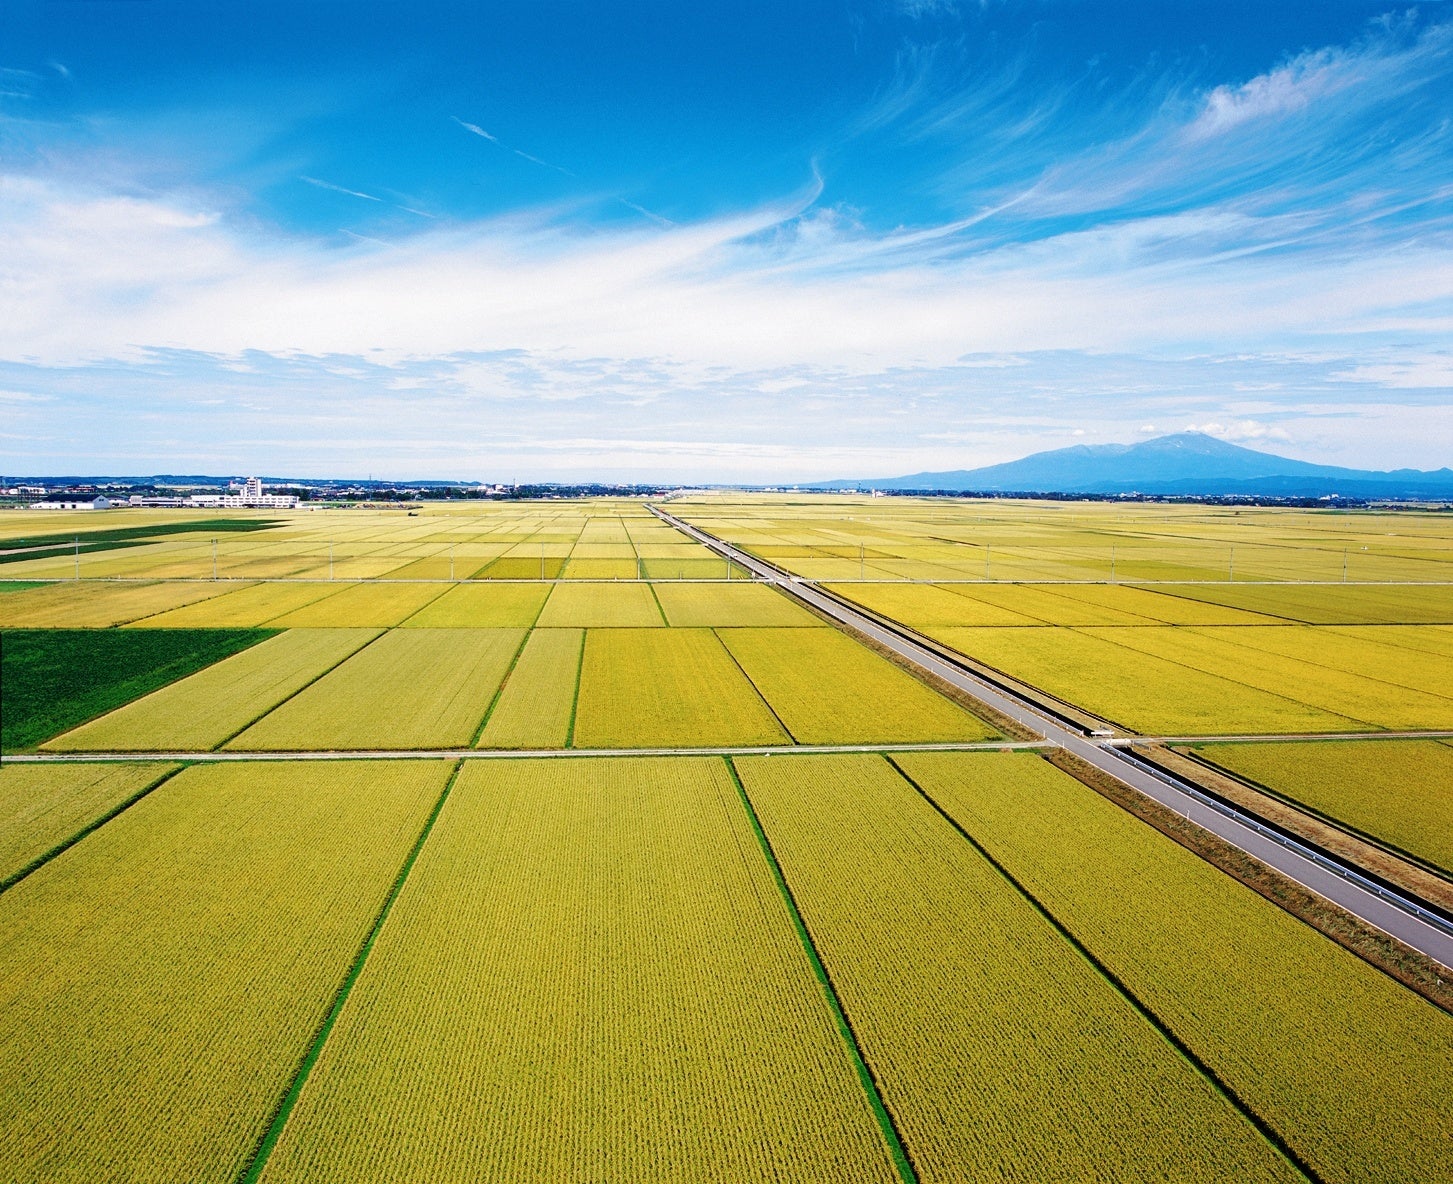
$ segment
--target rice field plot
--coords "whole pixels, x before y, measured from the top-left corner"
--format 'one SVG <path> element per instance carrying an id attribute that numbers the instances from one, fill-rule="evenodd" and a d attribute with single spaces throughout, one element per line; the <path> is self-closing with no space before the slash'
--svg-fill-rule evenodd
<path id="1" fill-rule="evenodd" d="M 1321 665 L 1282 655 L 1261 642 L 1283 631 L 1279 629 L 1157 628 L 1086 632 L 1131 650 L 1172 661 L 1380 728 L 1448 728 L 1453 725 L 1453 698 L 1366 676 L 1332 665 L 1337 659 L 1335 643 L 1325 645 Z M 1446 679 L 1446 672 L 1427 668 L 1422 673 L 1429 678 Z M 1402 677 L 1404 684 L 1413 677 L 1410 660 Z"/>
<path id="2" fill-rule="evenodd" d="M 1446 1104 L 1453 1085 L 1453 1018 L 1081 784 L 1033 756 L 913 753 L 894 758 L 915 780 L 1156 1014 L 1325 1180 L 1392 1184 L 1453 1178 L 1453 1113 Z"/>
<path id="3" fill-rule="evenodd" d="M 0 1063 L 6 1065 L 0 1114 L 0 1178 L 62 1184 L 114 1180 L 171 1184 L 181 1180 L 233 1180 L 245 1166 L 445 783 L 450 764 L 421 761 L 366 765 L 347 762 L 190 767 L 0 896 Z"/>
<path id="4" fill-rule="evenodd" d="M 1147 632 L 1141 629 L 1108 630 L 1102 636 L 1061 626 L 1015 629 L 934 627 L 923 632 L 953 649 L 1095 715 L 1146 735 L 1259 734 L 1364 730 L 1365 722 L 1238 681 L 1120 644 L 1122 637 Z"/>
<path id="5" fill-rule="evenodd" d="M 820 626 L 821 621 L 778 592 L 764 585 L 747 582 L 736 583 L 678 583 L 662 582 L 652 586 L 671 627 L 731 627 L 768 626 L 787 627 Z"/>
<path id="6" fill-rule="evenodd" d="M 3 652 L 0 746 L 13 750 L 33 747 L 55 735 L 264 641 L 271 634 L 260 630 L 207 630 L 124 632 L 113 630 L 7 630 L 3 636 Z"/>
<path id="7" fill-rule="evenodd" d="M 226 744 L 231 749 L 258 751 L 406 749 L 469 747 L 526 633 L 519 629 L 417 629 L 390 631 L 277 708 Z"/>
<path id="8" fill-rule="evenodd" d="M 614 584 L 576 584 L 560 583 L 554 587 L 538 621 L 541 627 L 597 628 L 612 627 L 664 627 L 666 622 L 649 585 L 640 583 Z"/>
<path id="9" fill-rule="evenodd" d="M 1453 624 L 1453 588 L 1445 586 L 1289 585 L 1222 585 L 1181 585 L 1164 589 L 1179 597 L 1222 604 L 1306 624 Z"/>
<path id="10" fill-rule="evenodd" d="M 575 721 L 574 746 L 582 748 L 714 746 L 791 743 L 771 711 L 712 630 L 697 629 L 594 629 L 587 631 Z"/>
<path id="11" fill-rule="evenodd" d="M 235 590 L 236 584 L 207 582 L 187 583 L 96 583 L 82 580 L 50 584 L 0 599 L 0 626 L 7 628 L 108 628 Z"/>
<path id="12" fill-rule="evenodd" d="M 553 580 L 559 578 L 565 565 L 565 559 L 560 557 L 528 558 L 508 555 L 492 561 L 473 574 L 472 579 L 507 580 Z"/>
<path id="13" fill-rule="evenodd" d="M 289 631 L 136 700 L 42 745 L 52 751 L 206 751 L 218 746 L 379 636 L 375 629 Z"/>
<path id="14" fill-rule="evenodd" d="M 485 584 L 459 585 L 451 588 L 401 623 L 405 628 L 528 628 L 537 619 L 550 591 L 549 585 L 540 584 Z"/>
<path id="15" fill-rule="evenodd" d="M 284 628 L 341 628 L 364 627 L 388 628 L 399 624 L 448 591 L 446 587 L 434 584 L 386 583 L 357 583 L 344 586 L 335 594 L 273 619 L 269 624 Z"/>
<path id="16" fill-rule="evenodd" d="M 1196 746 L 1193 751 L 1202 758 L 1329 819 L 1453 876 L 1453 746 L 1435 741 L 1382 740 L 1359 742 L 1295 742 Z"/>
<path id="17" fill-rule="evenodd" d="M 930 584 L 897 585 L 887 584 L 827 584 L 827 588 L 878 614 L 914 627 L 939 625 L 960 626 L 1017 626 L 1038 624 L 1037 619 L 1001 606 L 966 596 L 950 589 Z"/>
<path id="18" fill-rule="evenodd" d="M 264 1183 L 450 1180 L 896 1181 L 897 1175 L 849 1057 L 722 763 L 711 759 L 613 759 L 466 763 L 267 1164 Z"/>
<path id="19" fill-rule="evenodd" d="M 532 630 L 489 715 L 477 747 L 509 749 L 565 748 L 571 737 L 584 641 L 584 629 L 541 629 Z"/>
<path id="20" fill-rule="evenodd" d="M 1453 627 L 1441 626 L 1323 626 L 1318 629 L 1329 637 L 1339 638 L 1346 637 L 1412 651 L 1419 654 L 1441 656 L 1453 659 Z"/>
<path id="21" fill-rule="evenodd" d="M 408 561 L 390 571 L 388 578 L 406 580 L 451 580 L 472 578 L 497 556 L 498 551 L 487 554 L 477 554 L 478 548 L 471 548 L 469 554 L 462 548 L 452 558 L 447 552 Z"/>
<path id="22" fill-rule="evenodd" d="M 337 586 L 314 583 L 265 582 L 246 585 L 236 590 L 179 608 L 172 609 L 130 622 L 129 626 L 145 628 L 255 627 L 337 593 Z"/>
<path id="23" fill-rule="evenodd" d="M 22 871 L 179 767 L 173 764 L 147 762 L 124 764 L 6 764 L 0 771 L 0 886 L 5 884 Z"/>
<path id="24" fill-rule="evenodd" d="M 995 734 L 987 724 L 835 629 L 746 628 L 724 630 L 718 635 L 797 743 L 813 744 L 969 741 L 987 738 Z"/>
<path id="25" fill-rule="evenodd" d="M 737 758 L 740 776 L 922 1181 L 952 1181 L 1297 1180 L 1299 1176 L 1237 1111 L 937 813 L 878 755 Z"/>
<path id="26" fill-rule="evenodd" d="M 695 558 L 654 558 L 642 560 L 642 569 L 646 578 L 662 581 L 705 580 L 747 580 L 751 576 L 744 568 L 709 555 Z"/>

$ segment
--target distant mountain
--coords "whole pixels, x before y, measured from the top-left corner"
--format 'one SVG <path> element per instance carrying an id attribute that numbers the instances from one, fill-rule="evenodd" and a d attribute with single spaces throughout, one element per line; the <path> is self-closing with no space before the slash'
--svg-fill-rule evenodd
<path id="1" fill-rule="evenodd" d="M 1378 472 L 1311 464 L 1237 446 L 1197 432 L 1184 432 L 1130 445 L 1082 445 L 1034 454 L 1017 461 L 970 470 L 910 474 L 903 477 L 820 483 L 811 488 L 835 489 L 848 488 L 990 492 L 1187 495 L 1232 495 L 1310 497 L 1337 495 L 1354 498 L 1453 498 L 1453 469 Z"/>

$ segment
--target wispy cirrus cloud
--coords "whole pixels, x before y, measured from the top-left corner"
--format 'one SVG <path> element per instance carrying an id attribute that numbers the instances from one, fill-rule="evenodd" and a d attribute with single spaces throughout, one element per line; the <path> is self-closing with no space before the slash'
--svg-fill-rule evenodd
<path id="1" fill-rule="evenodd" d="M 468 132 L 534 164 L 572 178 L 577 175 L 562 166 L 554 164 L 506 143 L 477 124 L 460 119 L 456 116 L 451 116 L 455 123 Z"/>
<path id="2" fill-rule="evenodd" d="M 304 175 L 298 178 L 305 183 L 313 186 L 322 189 L 373 202 L 379 202 L 383 200 L 377 196 L 310 176 Z"/>

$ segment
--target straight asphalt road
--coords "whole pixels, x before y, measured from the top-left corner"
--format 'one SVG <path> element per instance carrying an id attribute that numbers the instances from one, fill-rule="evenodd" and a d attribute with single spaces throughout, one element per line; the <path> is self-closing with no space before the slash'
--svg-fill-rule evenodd
<path id="1" fill-rule="evenodd" d="M 1453 925 L 1412 900 L 1324 859 L 1320 854 L 1199 793 L 1192 785 L 1138 763 L 1133 754 L 1070 729 L 1023 699 L 1007 693 L 907 636 L 888 628 L 812 584 L 756 558 L 652 505 L 653 513 L 688 536 L 793 597 L 876 642 L 1119 781 L 1157 801 L 1328 900 L 1443 965 L 1453 969 Z"/>

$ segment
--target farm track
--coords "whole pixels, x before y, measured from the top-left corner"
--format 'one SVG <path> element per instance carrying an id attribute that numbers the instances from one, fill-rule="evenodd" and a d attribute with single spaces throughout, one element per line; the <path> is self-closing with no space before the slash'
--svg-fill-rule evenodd
<path id="1" fill-rule="evenodd" d="M 1243 811 L 1230 806 L 1186 781 L 1146 763 L 1119 746 L 1094 739 L 1067 719 L 1052 717 L 1038 704 L 992 682 L 919 642 L 908 628 L 881 622 L 804 578 L 797 577 L 651 505 L 651 512 L 689 537 L 849 629 L 889 649 L 926 672 L 949 683 L 1000 715 L 1005 716 L 1108 776 L 1168 808 L 1317 895 L 1444 966 L 1453 967 L 1453 923 L 1426 903 L 1388 888 L 1342 860 L 1328 855 Z"/>

